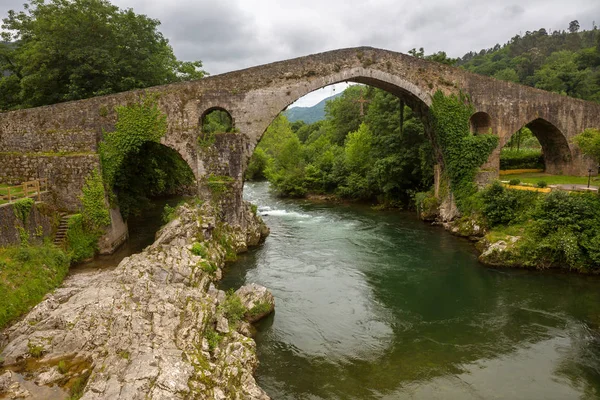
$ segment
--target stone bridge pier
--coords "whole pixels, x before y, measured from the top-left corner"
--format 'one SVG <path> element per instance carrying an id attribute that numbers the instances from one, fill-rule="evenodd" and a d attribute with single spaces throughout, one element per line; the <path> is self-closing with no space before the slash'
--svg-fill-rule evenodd
<path id="1" fill-rule="evenodd" d="M 412 108 L 423 115 L 427 113 L 433 93 L 440 90 L 446 94 L 463 92 L 469 96 L 476 110 L 471 119 L 472 134 L 492 133 L 499 136 L 500 144 L 482 168 L 491 179 L 498 176 L 500 149 L 521 127 L 528 126 L 540 141 L 545 157 L 547 171 L 556 174 L 586 175 L 589 168 L 595 167 L 572 142 L 572 137 L 588 128 L 600 128 L 600 105 L 520 85 L 470 73 L 460 69 L 389 51 L 370 48 L 350 48 L 322 53 L 214 76 L 196 81 L 179 83 L 42 107 L 0 114 L 0 182 L 12 184 L 35 178 L 48 178 L 53 191 L 54 202 L 58 208 L 72 212 L 78 209 L 81 190 L 85 177 L 95 168 L 99 168 L 98 145 L 104 132 L 113 130 L 116 122 L 115 106 L 131 104 L 150 94 L 156 96 L 159 106 L 167 116 L 168 131 L 161 143 L 176 150 L 191 167 L 199 183 L 199 192 L 206 190 L 210 177 L 227 176 L 233 179 L 227 200 L 230 211 L 228 219 L 238 220 L 243 186 L 243 174 L 254 150 L 268 126 L 279 113 L 299 98 L 315 90 L 334 83 L 349 81 L 372 85 L 400 97 Z M 203 117 L 214 109 L 226 111 L 231 117 L 235 128 L 233 133 L 217 134 L 213 143 L 207 143 L 201 130 Z M 443 169 L 443 158 L 439 162 Z"/>

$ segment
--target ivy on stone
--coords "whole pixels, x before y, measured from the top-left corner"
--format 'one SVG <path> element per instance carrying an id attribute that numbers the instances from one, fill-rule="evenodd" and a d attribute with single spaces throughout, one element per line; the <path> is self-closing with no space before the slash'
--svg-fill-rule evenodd
<path id="1" fill-rule="evenodd" d="M 469 119 L 475 111 L 468 98 L 464 94 L 447 96 L 438 90 L 433 97 L 430 112 L 434 136 L 442 154 L 446 174 L 449 179 L 450 188 L 455 197 L 458 209 L 464 212 L 469 197 L 475 193 L 477 189 L 474 180 L 480 166 L 487 161 L 488 157 L 498 144 L 498 137 L 491 134 L 485 134 L 475 135 L 470 132 Z"/>
<path id="2" fill-rule="evenodd" d="M 112 188 L 117 174 L 126 157 L 137 154 L 144 143 L 149 142 L 159 143 L 161 138 L 167 133 L 167 117 L 158 107 L 156 96 L 147 96 L 138 103 L 116 107 L 117 121 L 114 132 L 104 132 L 104 141 L 100 143 L 100 152 L 104 181 L 108 188 Z"/>
<path id="3" fill-rule="evenodd" d="M 81 199 L 82 205 L 82 216 L 84 225 L 92 231 L 100 230 L 105 227 L 111 224 L 110 214 L 106 202 L 106 193 L 102 176 L 98 170 L 94 170 L 85 178 L 85 183 L 82 189 L 82 195 Z"/>
<path id="4" fill-rule="evenodd" d="M 24 198 L 18 200 L 13 204 L 13 208 L 15 215 L 18 219 L 22 221 L 24 227 L 26 225 L 28 217 L 30 213 L 35 202 L 32 198 Z"/>

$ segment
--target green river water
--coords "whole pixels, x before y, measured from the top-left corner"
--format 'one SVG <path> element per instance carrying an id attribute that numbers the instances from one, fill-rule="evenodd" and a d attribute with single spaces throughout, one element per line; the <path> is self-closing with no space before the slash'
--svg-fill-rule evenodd
<path id="1" fill-rule="evenodd" d="M 600 397 L 600 278 L 544 272 L 485 268 L 477 262 L 477 255 L 471 243 L 420 221 L 412 213 L 374 211 L 367 207 L 319 204 L 279 199 L 269 193 L 267 183 L 246 183 L 245 197 L 256 204 L 272 232 L 264 245 L 244 255 L 226 270 L 222 288 L 235 287 L 252 282 L 267 286 L 276 298 L 276 312 L 258 325 L 257 345 L 260 363 L 257 380 L 274 400 L 302 399 L 592 399 Z"/>

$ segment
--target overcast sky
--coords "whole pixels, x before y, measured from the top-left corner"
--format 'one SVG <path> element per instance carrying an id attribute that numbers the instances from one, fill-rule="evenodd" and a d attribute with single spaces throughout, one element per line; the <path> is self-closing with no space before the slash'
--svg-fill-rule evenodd
<path id="1" fill-rule="evenodd" d="M 600 25 L 600 0 L 441 0 L 417 1 L 395 0 L 212 0 L 112 0 L 113 4 L 160 20 L 162 24 L 159 29 L 169 39 L 177 57 L 184 60 L 202 60 L 206 70 L 212 75 L 243 68 L 334 49 L 361 46 L 372 46 L 406 53 L 413 48 L 424 47 L 426 54 L 444 50 L 453 57 L 507 42 L 513 35 L 543 28 L 554 30 L 567 29 L 569 22 L 577 18 L 583 29 L 591 29 L 593 21 Z M 5 17 L 9 9 L 21 10 L 24 0 L 0 0 L 0 16 Z"/>

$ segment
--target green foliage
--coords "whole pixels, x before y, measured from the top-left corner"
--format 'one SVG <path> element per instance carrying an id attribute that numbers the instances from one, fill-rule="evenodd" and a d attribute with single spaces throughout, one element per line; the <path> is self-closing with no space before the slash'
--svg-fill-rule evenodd
<path id="1" fill-rule="evenodd" d="M 346 89 L 340 97 L 337 97 L 326 103 L 325 110 L 327 118 L 331 123 L 331 138 L 332 142 L 338 145 L 343 145 L 346 137 L 348 133 L 357 131 L 361 123 L 360 106 L 359 100 L 363 98 L 366 100 L 370 99 L 373 88 L 356 85 Z M 369 108 L 366 104 L 364 107 Z"/>
<path id="2" fill-rule="evenodd" d="M 520 179 L 512 179 L 509 181 L 509 185 L 519 185 L 521 183 Z"/>
<path id="3" fill-rule="evenodd" d="M 78 400 L 82 397 L 89 378 L 91 374 L 91 370 L 87 370 L 89 371 L 80 376 L 74 379 L 71 384 L 69 392 L 70 396 L 68 400 Z"/>
<path id="4" fill-rule="evenodd" d="M 222 133 L 233 132 L 233 122 L 230 115 L 226 111 L 217 109 L 210 112 L 206 114 L 202 122 L 202 132 L 205 134 Z"/>
<path id="5" fill-rule="evenodd" d="M 210 174 L 207 179 L 207 185 L 213 195 L 219 196 L 227 192 L 231 189 L 231 185 L 234 183 L 234 179 L 232 177 L 223 175 L 214 175 Z"/>
<path id="6" fill-rule="evenodd" d="M 219 345 L 223 338 L 219 333 L 215 331 L 213 327 L 209 327 L 204 331 L 204 336 L 207 340 L 209 348 L 210 351 L 214 351 Z"/>
<path id="7" fill-rule="evenodd" d="M 28 353 L 34 358 L 40 358 L 45 352 L 45 350 L 43 346 L 34 344 L 32 342 L 28 342 Z"/>
<path id="8" fill-rule="evenodd" d="M 168 223 L 172 221 L 176 216 L 176 207 L 172 207 L 167 204 L 164 207 L 162 215 L 162 220 L 164 223 Z"/>
<path id="9" fill-rule="evenodd" d="M 546 181 L 541 180 L 536 183 L 536 187 L 541 188 L 546 188 L 548 185 Z"/>
<path id="10" fill-rule="evenodd" d="M 483 205 L 481 212 L 490 227 L 498 225 L 521 222 L 527 219 L 530 213 L 532 205 L 536 202 L 539 197 L 539 193 L 528 191 L 510 190 L 505 188 L 500 182 L 496 181 L 479 194 L 483 200 Z"/>
<path id="11" fill-rule="evenodd" d="M 396 205 L 409 202 L 415 189 L 422 190 L 430 186 L 433 180 L 432 147 L 424 132 L 424 127 L 420 119 L 396 97 L 379 89 L 356 87 L 350 87 L 351 91 L 327 102 L 327 119 L 314 124 L 295 123 L 291 125 L 282 115 L 274 120 L 258 145 L 250 165 L 252 168 L 257 158 L 264 167 L 264 174 L 279 194 L 291 197 L 301 197 L 308 193 L 331 193 L 344 197 L 360 200 L 375 200 L 386 205 Z M 369 100 L 365 115 L 361 116 L 357 101 L 362 97 Z"/>
<path id="12" fill-rule="evenodd" d="M 82 192 L 81 200 L 82 206 L 82 214 L 84 226 L 90 231 L 102 231 L 103 228 L 111 224 L 110 214 L 106 202 L 106 197 L 104 185 L 101 174 L 98 170 L 94 170 L 86 177 Z"/>
<path id="13" fill-rule="evenodd" d="M 464 96 L 451 95 L 446 97 L 440 90 L 434 94 L 430 111 L 436 141 L 441 151 L 445 166 L 445 172 L 449 179 L 451 189 L 456 199 L 456 204 L 460 211 L 465 209 L 467 199 L 477 191 L 474 180 L 479 167 L 486 162 L 489 156 L 498 143 L 498 137 L 494 135 L 474 135 L 470 132 L 469 119 L 474 112 L 473 108 Z"/>
<path id="14" fill-rule="evenodd" d="M 261 315 L 268 314 L 271 310 L 271 305 L 265 302 L 257 302 L 247 313 L 249 317 L 252 320 Z"/>
<path id="15" fill-rule="evenodd" d="M 146 142 L 141 148 L 137 156 L 131 156 L 126 159 L 118 172 L 114 186 L 121 212 L 125 219 L 132 214 L 136 215 L 143 209 L 150 206 L 152 197 L 177 195 L 187 193 L 188 188 L 192 187 L 195 181 L 194 175 L 190 167 L 181 157 L 177 151 L 158 143 Z"/>
<path id="16" fill-rule="evenodd" d="M 191 249 L 192 254 L 199 256 L 203 258 L 207 258 L 208 253 L 206 248 L 203 244 L 198 242 L 194 242 Z"/>
<path id="17" fill-rule="evenodd" d="M 114 132 L 104 132 L 104 139 L 100 144 L 100 152 L 104 182 L 108 187 L 112 187 L 126 158 L 136 155 L 146 142 L 159 143 L 161 138 L 166 133 L 167 127 L 166 115 L 159 110 L 155 97 L 144 97 L 140 102 L 125 106 L 116 106 L 117 120 Z"/>
<path id="18" fill-rule="evenodd" d="M 437 215 L 439 206 L 440 205 L 439 200 L 434 194 L 432 190 L 427 192 L 421 192 L 415 193 L 414 198 L 414 202 L 418 213 L 420 217 L 426 220 L 433 219 Z"/>
<path id="19" fill-rule="evenodd" d="M 523 35 L 516 35 L 508 42 L 502 46 L 498 44 L 492 48 L 466 54 L 457 64 L 470 71 L 508 81 L 515 82 L 591 101 L 600 101 L 600 45 L 600 30 L 594 29 L 589 31 L 569 30 L 549 32 L 544 29 L 528 31 Z"/>
<path id="20" fill-rule="evenodd" d="M 23 198 L 18 200 L 13 203 L 13 208 L 15 215 L 23 224 L 24 227 L 27 224 L 27 220 L 34 205 L 35 201 L 31 198 Z"/>
<path id="21" fill-rule="evenodd" d="M 160 21 L 136 14 L 130 9 L 122 10 L 105 0 L 28 0 L 25 11 L 15 12 L 11 10 L 3 21 L 3 38 L 7 43 L 0 46 L 0 71 L 7 71 L 9 75 L 0 77 L 0 110 L 38 106 L 165 84 L 172 82 L 201 78 L 205 73 L 200 69 L 202 65 L 199 61 L 182 62 L 177 60 L 169 43 L 157 29 Z"/>
<path id="22" fill-rule="evenodd" d="M 104 141 L 100 143 L 100 153 L 105 186 L 114 190 L 122 215 L 126 220 L 131 213 L 136 214 L 150 203 L 149 197 L 178 194 L 194 182 L 194 175 L 187 164 L 176 151 L 159 143 L 167 130 L 166 115 L 159 109 L 155 97 L 145 97 L 138 103 L 116 108 L 118 118 L 114 131 L 104 133 Z"/>
<path id="23" fill-rule="evenodd" d="M 232 328 L 235 329 L 239 323 L 243 318 L 246 310 L 241 301 L 239 297 L 234 293 L 233 289 L 230 289 L 227 293 L 226 298 L 222 305 L 220 306 L 223 313 Z"/>
<path id="24" fill-rule="evenodd" d="M 600 270 L 600 196 L 588 193 L 571 193 L 560 191 L 554 191 L 548 194 L 507 189 L 498 183 L 494 183 L 481 194 L 484 204 L 481 210 L 488 226 L 493 228 L 492 234 L 499 229 L 497 225 L 506 225 L 518 229 L 521 238 L 510 252 L 510 262 L 514 264 L 539 268 L 556 267 L 574 269 L 584 272 L 594 272 Z"/>
<path id="25" fill-rule="evenodd" d="M 40 246 L 23 246 L 0 248 L 0 328 L 4 327 L 9 323 L 26 312 L 33 306 L 40 302 L 45 295 L 60 284 L 68 272 L 69 258 L 64 252 L 50 244 L 46 243 Z"/>
<path id="26" fill-rule="evenodd" d="M 57 367 L 58 372 L 64 375 L 65 374 L 67 373 L 69 369 L 65 361 L 63 360 L 62 360 L 58 362 Z"/>
<path id="27" fill-rule="evenodd" d="M 544 169 L 544 158 L 541 150 L 536 149 L 532 149 L 510 150 L 505 147 L 501 152 L 500 161 L 500 170 L 523 169 Z"/>
<path id="28" fill-rule="evenodd" d="M 90 230 L 84 222 L 83 214 L 76 214 L 71 216 L 68 222 L 67 239 L 67 248 L 71 261 L 76 263 L 94 257 L 95 254 L 98 248 L 98 240 L 101 235 L 101 231 L 94 229 Z"/>
<path id="29" fill-rule="evenodd" d="M 263 180 L 267 178 L 265 172 L 268 166 L 269 161 L 269 157 L 263 148 L 258 147 L 255 150 L 251 158 L 247 169 L 245 173 L 245 179 L 251 181 Z"/>
<path id="30" fill-rule="evenodd" d="M 215 273 L 217 271 L 218 267 L 216 264 L 206 261 L 201 261 L 199 265 L 202 270 L 207 273 L 211 275 Z"/>
<path id="31" fill-rule="evenodd" d="M 600 129 L 588 128 L 581 133 L 577 135 L 572 140 L 579 146 L 583 153 L 592 158 L 596 163 L 600 165 Z"/>

